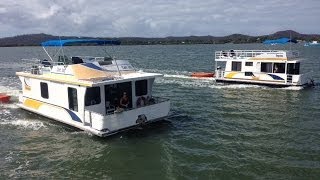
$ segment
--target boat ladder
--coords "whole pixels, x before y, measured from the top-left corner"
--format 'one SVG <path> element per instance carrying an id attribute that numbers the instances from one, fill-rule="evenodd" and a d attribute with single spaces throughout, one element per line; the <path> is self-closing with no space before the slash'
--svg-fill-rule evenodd
<path id="1" fill-rule="evenodd" d="M 293 84 L 292 83 L 292 75 L 287 75 L 287 83 Z"/>

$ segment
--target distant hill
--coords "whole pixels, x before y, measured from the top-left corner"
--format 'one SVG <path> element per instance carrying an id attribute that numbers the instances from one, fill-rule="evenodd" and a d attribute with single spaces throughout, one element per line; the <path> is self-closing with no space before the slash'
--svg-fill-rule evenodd
<path id="1" fill-rule="evenodd" d="M 216 44 L 233 43 L 237 44 L 242 43 L 260 43 L 267 39 L 275 39 L 279 38 L 284 37 L 305 41 L 310 41 L 315 40 L 320 41 L 320 34 L 301 34 L 297 32 L 290 30 L 280 31 L 273 34 L 260 36 L 253 36 L 238 34 L 234 34 L 226 36 L 220 37 L 210 36 L 193 36 L 175 37 L 171 36 L 162 38 L 155 38 L 133 37 L 128 37 L 114 38 L 102 37 L 98 39 L 109 39 L 120 40 L 122 45 L 132 45 L 167 44 Z M 23 46 L 39 46 L 41 42 L 52 39 L 60 39 L 79 38 L 75 36 L 57 36 L 45 34 L 41 33 L 42 34 L 31 34 L 21 35 L 10 37 L 0 38 L 0 47 Z M 83 38 L 93 38 L 91 37 L 80 37 Z"/>

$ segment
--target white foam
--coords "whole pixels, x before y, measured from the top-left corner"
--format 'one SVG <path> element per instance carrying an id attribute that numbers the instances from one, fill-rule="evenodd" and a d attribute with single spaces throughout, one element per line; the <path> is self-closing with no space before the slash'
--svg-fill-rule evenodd
<path id="1" fill-rule="evenodd" d="M 19 128 L 27 129 L 38 130 L 42 128 L 46 128 L 46 127 L 43 123 L 43 122 L 31 120 L 21 119 L 17 119 L 19 120 L 7 120 L 0 122 L 0 125 L 10 125 L 17 126 Z"/>
<path id="2" fill-rule="evenodd" d="M 187 75 L 191 74 L 191 72 L 185 71 L 170 70 L 166 70 L 152 69 L 143 69 L 143 71 L 147 72 L 151 72 L 164 74 L 179 75 Z"/>
<path id="3" fill-rule="evenodd" d="M 190 80 L 174 78 L 163 78 L 161 79 L 157 79 L 156 82 L 162 84 L 176 84 L 180 85 L 184 87 L 207 87 L 211 86 L 213 82 L 212 80 L 202 79 L 190 79 Z"/>
<path id="4" fill-rule="evenodd" d="M 210 86 L 210 88 L 217 89 L 237 89 L 252 88 L 259 88 L 264 89 L 268 87 L 266 87 L 257 85 L 243 84 L 224 84 L 214 83 L 214 84 Z"/>
<path id="5" fill-rule="evenodd" d="M 11 93 L 12 90 L 13 91 L 18 91 L 21 86 L 21 84 L 18 78 L 16 77 L 0 77 L 0 92 L 2 92 L 14 94 L 16 93 Z"/>
<path id="6" fill-rule="evenodd" d="M 84 135 L 93 136 L 93 134 L 87 131 L 73 131 L 75 132 L 71 132 L 71 134 L 80 135 Z"/>
<path id="7" fill-rule="evenodd" d="M 13 160 L 13 153 L 11 150 L 8 155 L 7 153 L 6 157 L 5 155 L 5 160 L 8 162 L 12 162 Z"/>
<path id="8" fill-rule="evenodd" d="M 215 79 L 211 77 L 192 77 L 191 75 L 187 75 L 173 74 L 164 74 L 164 77 L 167 78 L 173 78 L 184 79 L 199 80 L 209 80 L 213 81 Z"/>
<path id="9" fill-rule="evenodd" d="M 169 78 L 175 78 L 188 79 L 192 79 L 192 77 L 190 76 L 185 75 L 173 74 L 164 74 L 164 77 Z"/>
<path id="10" fill-rule="evenodd" d="M 298 91 L 304 89 L 303 87 L 299 86 L 291 86 L 287 87 L 279 88 L 276 89 L 289 90 Z"/>
<path id="11" fill-rule="evenodd" d="M 8 109 L 2 108 L 0 110 L 0 115 L 4 115 L 11 114 L 11 113 Z M 2 104 L 0 104 L 0 107 L 2 107 Z"/>
<path id="12" fill-rule="evenodd" d="M 9 109 L 17 109 L 20 108 L 16 105 L 18 104 L 12 103 L 2 103 L 1 105 L 0 103 L 0 108 Z"/>

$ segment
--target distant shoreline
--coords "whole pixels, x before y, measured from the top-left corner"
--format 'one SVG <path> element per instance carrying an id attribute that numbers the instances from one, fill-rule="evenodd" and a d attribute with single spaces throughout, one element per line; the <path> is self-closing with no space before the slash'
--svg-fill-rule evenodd
<path id="1" fill-rule="evenodd" d="M 101 37 L 97 38 L 91 37 L 80 37 L 83 38 L 106 39 L 110 39 L 117 40 L 121 41 L 121 45 L 170 45 L 205 44 L 224 44 L 228 43 L 237 44 L 260 43 L 267 39 L 276 39 L 284 37 L 295 39 L 301 42 L 316 41 L 320 41 L 320 34 L 303 34 L 290 30 L 285 31 L 279 31 L 273 34 L 260 36 L 253 36 L 238 34 L 234 34 L 227 36 L 220 37 L 212 36 L 197 36 L 171 37 L 155 38 L 133 37 L 123 37 L 115 38 Z M 57 36 L 45 34 L 41 33 L 42 34 L 33 34 L 21 35 L 10 37 L 0 38 L 0 47 L 9 47 L 32 46 L 40 46 L 41 42 L 54 39 L 75 39 L 80 38 L 75 36 Z"/>

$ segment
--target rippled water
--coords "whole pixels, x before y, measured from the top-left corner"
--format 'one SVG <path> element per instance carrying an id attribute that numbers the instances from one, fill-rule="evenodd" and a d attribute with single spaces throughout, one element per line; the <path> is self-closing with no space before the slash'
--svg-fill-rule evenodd
<path id="1" fill-rule="evenodd" d="M 315 179 L 320 178 L 320 88 L 319 84 L 314 88 L 300 90 L 296 88 L 275 89 L 250 85 L 231 85 L 215 84 L 212 79 L 197 79 L 188 77 L 192 71 L 213 71 L 213 54 L 215 50 L 232 49 L 265 49 L 270 48 L 258 44 L 242 45 L 227 45 L 127 46 L 107 47 L 107 50 L 120 59 L 129 59 L 134 66 L 145 71 L 164 73 L 164 78 L 156 80 L 154 91 L 155 95 L 170 98 L 172 105 L 170 116 L 166 121 L 106 138 L 100 138 L 68 126 L 20 109 L 15 106 L 20 87 L 20 83 L 14 72 L 22 69 L 20 58 L 45 57 L 41 47 L 0 48 L 0 91 L 13 95 L 13 102 L 9 104 L 0 104 L 0 179 L 17 178 L 50 178 L 139 179 Z M 298 49 L 305 58 L 302 66 L 304 71 L 313 71 L 315 81 L 320 83 L 320 49 L 316 47 L 304 47 L 300 45 L 273 48 Z M 104 52 L 98 47 L 88 47 L 85 51 L 80 47 L 69 47 L 66 52 L 87 55 Z"/>

